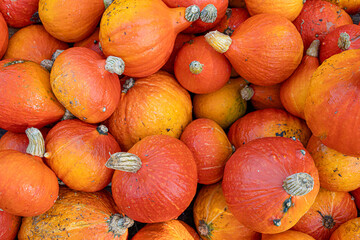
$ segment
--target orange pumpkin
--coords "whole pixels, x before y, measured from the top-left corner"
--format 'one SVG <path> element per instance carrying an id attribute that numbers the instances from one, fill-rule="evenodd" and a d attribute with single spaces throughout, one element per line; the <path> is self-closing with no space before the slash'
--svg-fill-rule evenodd
<path id="1" fill-rule="evenodd" d="M 19 230 L 21 222 L 21 218 L 20 216 L 16 216 L 3 211 L 0 211 L 0 239 L 5 240 L 11 240 L 15 239 Z"/>
<path id="2" fill-rule="evenodd" d="M 253 94 L 250 100 L 250 101 L 254 109 L 258 110 L 268 108 L 275 108 L 282 109 L 284 108 L 281 102 L 280 97 L 280 90 L 281 84 L 277 84 L 268 86 L 261 86 L 253 84 L 249 84 L 249 88 L 251 88 L 253 92 Z"/>
<path id="3" fill-rule="evenodd" d="M 174 72 L 177 80 L 184 88 L 193 93 L 200 94 L 205 94 L 217 91 L 225 85 L 230 78 L 231 70 L 231 65 L 224 55 L 217 52 L 208 44 L 203 36 L 199 36 L 184 44 L 185 45 L 178 51 L 174 65 Z"/>
<path id="4" fill-rule="evenodd" d="M 305 105 L 305 119 L 313 134 L 318 137 L 328 147 L 347 155 L 360 157 L 360 141 L 357 140 L 360 136 L 360 131 L 354 131 L 360 124 L 360 101 L 357 100 L 360 93 L 360 88 L 358 81 L 360 74 L 360 49 L 355 50 L 348 50 L 331 57 L 317 68 L 312 77 Z"/>
<path id="5" fill-rule="evenodd" d="M 262 240 L 315 240 L 314 238 L 307 234 L 297 231 L 292 230 L 288 230 L 286 231 L 281 233 L 273 234 L 262 234 Z"/>
<path id="6" fill-rule="evenodd" d="M 0 16 L 0 59 L 2 58 L 6 51 L 8 46 L 8 28 L 4 18 L 1 13 Z"/>
<path id="7" fill-rule="evenodd" d="M 355 14 L 360 12 L 360 5 L 359 1 L 355 0 L 324 0 L 330 2 L 334 4 L 335 4 L 341 8 L 349 14 Z"/>
<path id="8" fill-rule="evenodd" d="M 165 239 L 178 240 L 200 240 L 199 236 L 197 235 L 196 231 L 183 221 L 179 220 L 172 220 L 164 222 L 148 224 L 137 232 L 131 240 L 161 240 Z"/>
<path id="9" fill-rule="evenodd" d="M 360 239 L 360 217 L 356 218 L 354 218 L 342 224 L 338 229 L 334 231 L 329 240 L 335 240 L 356 239 Z"/>
<path id="10" fill-rule="evenodd" d="M 84 47 L 89 48 L 93 50 L 103 57 L 105 58 L 105 56 L 102 51 L 100 46 L 99 35 L 100 28 L 98 26 L 93 33 L 88 37 L 83 40 L 74 43 L 74 47 Z"/>
<path id="11" fill-rule="evenodd" d="M 118 106 L 113 114 L 108 120 L 109 131 L 117 140 L 122 150 L 126 151 L 132 147 L 138 141 L 147 136 L 159 134 L 163 134 L 179 138 L 183 130 L 192 119 L 192 108 L 191 99 L 189 93 L 175 80 L 173 76 L 164 71 L 160 71 L 145 78 L 140 78 L 135 80 L 131 78 L 126 79 Z"/>
<path id="12" fill-rule="evenodd" d="M 196 6 L 186 8 L 184 7 L 169 8 L 162 0 L 147 0 L 129 1 L 115 0 L 105 11 L 101 20 L 100 27 L 100 41 L 103 52 L 107 57 L 108 55 L 119 57 L 125 62 L 125 69 L 124 74 L 133 77 L 145 77 L 155 73 L 166 63 L 171 54 L 177 34 L 190 26 L 192 21 L 196 20 L 199 16 L 199 8 Z"/>
<path id="13" fill-rule="evenodd" d="M 75 1 L 69 0 L 64 0 L 60 1 L 56 0 L 39 0 L 39 6 L 38 10 L 40 19 L 47 32 L 48 32 L 53 36 L 58 39 L 65 42 L 77 42 L 82 40 L 91 35 L 94 31 L 100 20 L 105 9 L 103 0 L 79 0 Z"/>
<path id="14" fill-rule="evenodd" d="M 291 75 L 300 63 L 303 55 L 303 44 L 300 34 L 294 26 L 291 21 L 279 15 L 273 14 L 258 14 L 249 18 L 237 27 L 231 36 L 226 35 L 216 31 L 212 31 L 206 34 L 205 37 L 209 44 L 217 51 L 224 54 L 227 57 L 237 73 L 251 83 L 264 86 L 276 84 L 282 82 Z"/>
<path id="15" fill-rule="evenodd" d="M 249 229 L 238 221 L 229 210 L 224 197 L 220 181 L 218 183 L 202 187 L 197 196 L 194 203 L 193 209 L 194 221 L 198 232 L 203 240 L 213 240 L 232 239 L 237 240 L 260 240 L 261 236 L 260 234 Z"/>
<path id="16" fill-rule="evenodd" d="M 354 201 L 351 196 L 348 192 L 334 192 L 321 188 L 316 198 L 314 203 L 304 216 L 300 219 L 292 229 L 306 233 L 318 240 L 328 240 L 333 232 L 343 223 L 351 219 L 356 218 L 357 214 L 357 209 Z"/>
<path id="17" fill-rule="evenodd" d="M 64 50 L 68 48 L 67 44 L 55 38 L 48 33 L 42 25 L 31 25 L 26 27 L 22 28 L 18 31 L 10 38 L 8 48 L 5 54 L 4 59 L 18 58 L 20 59 L 33 61 L 40 64 L 42 60 L 51 58 L 53 53 L 57 50 Z"/>
<path id="18" fill-rule="evenodd" d="M 231 36 L 235 29 L 243 22 L 250 17 L 249 13 L 246 8 L 228 8 L 225 15 L 218 24 L 211 30 L 216 30 L 220 32 L 228 35 Z"/>
<path id="19" fill-rule="evenodd" d="M 88 123 L 98 123 L 107 119 L 114 111 L 119 101 L 121 88 L 118 74 L 121 75 L 123 70 L 123 63 L 118 58 L 108 57 L 106 60 L 94 51 L 84 47 L 72 47 L 61 53 L 56 59 L 52 67 L 50 77 L 50 83 L 55 96 L 63 106 L 78 118 Z"/>
<path id="20" fill-rule="evenodd" d="M 38 7 L 38 0 L 0 0 L 0 11 L 4 17 L 8 25 L 14 28 L 21 28 L 37 22 L 39 21 L 37 13 Z"/>
<path id="21" fill-rule="evenodd" d="M 319 47 L 320 41 L 315 39 L 307 50 L 305 55 L 302 60 L 300 64 L 293 74 L 286 80 L 282 83 L 280 91 L 280 96 L 281 102 L 287 111 L 295 116 L 305 119 L 304 112 L 305 103 L 312 75 L 318 67 L 320 65 L 318 57 Z"/>
<path id="22" fill-rule="evenodd" d="M 92 193 L 77 191 L 72 190 L 62 185 L 59 192 L 59 197 L 51 209 L 49 209 L 46 213 L 36 216 L 23 218 L 22 224 L 18 236 L 18 240 L 24 240 L 31 239 L 35 240 L 46 239 L 91 239 L 114 240 L 126 240 L 128 235 L 128 228 L 132 226 L 134 221 L 119 213 L 116 207 L 111 195 L 108 191 L 104 190 Z"/>
<path id="23" fill-rule="evenodd" d="M 282 137 L 265 137 L 258 139 L 252 140 L 236 150 L 235 152 L 226 163 L 222 185 L 225 198 L 230 210 L 239 221 L 247 227 L 257 232 L 269 234 L 273 234 L 283 232 L 294 226 L 297 222 L 310 208 L 314 202 L 319 190 L 319 183 L 318 172 L 311 156 L 302 145 L 300 141 Z"/>

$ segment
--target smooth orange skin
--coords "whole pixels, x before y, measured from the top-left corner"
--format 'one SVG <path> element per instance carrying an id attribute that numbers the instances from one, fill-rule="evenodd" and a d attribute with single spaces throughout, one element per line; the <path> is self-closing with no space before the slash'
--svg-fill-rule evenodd
<path id="1" fill-rule="evenodd" d="M 50 75 L 50 83 L 55 96 L 63 106 L 78 118 L 87 123 L 98 123 L 103 121 L 110 117 L 115 110 L 120 98 L 121 87 L 119 78 L 117 74 L 108 72 L 105 68 L 105 59 L 94 51 L 84 47 L 72 47 L 61 53 L 56 59 L 53 65 Z"/>
<path id="2" fill-rule="evenodd" d="M 266 109 L 258 110 L 248 113 L 244 116 L 232 124 L 227 134 L 230 141 L 236 149 L 256 138 L 271 137 L 285 137 L 290 138 L 294 137 L 300 140 L 305 147 L 311 135 L 311 131 L 307 126 L 304 120 L 298 118 L 281 109 L 268 108 Z"/>
<path id="3" fill-rule="evenodd" d="M 277 84 L 268 86 L 261 86 L 252 84 L 248 85 L 254 90 L 254 94 L 250 100 L 253 107 L 257 110 L 268 108 L 273 108 L 284 109 L 284 107 L 281 102 L 280 97 L 280 88 L 281 84 Z"/>
<path id="4" fill-rule="evenodd" d="M 193 121 L 186 126 L 180 138 L 189 148 L 193 154 L 197 165 L 198 175 L 198 183 L 203 184 L 210 184 L 215 183 L 221 180 L 226 162 L 231 155 L 233 150 L 230 141 L 229 141 L 225 132 L 215 121 L 209 119 L 201 118 Z"/>
<path id="5" fill-rule="evenodd" d="M 21 222 L 21 217 L 19 216 L 13 215 L 3 211 L 0 211 L 0 239 L 5 240 L 11 240 L 15 239 L 19 230 Z"/>
<path id="6" fill-rule="evenodd" d="M 29 25 L 34 23 L 38 20 L 32 17 L 37 12 L 38 6 L 38 0 L 1 0 L 0 3 L 0 11 L 4 17 L 8 25 L 15 28 L 21 28 Z"/>
<path id="7" fill-rule="evenodd" d="M 230 210 L 237 219 L 247 227 L 257 232 L 269 234 L 273 234 L 283 232 L 294 226 L 297 222 L 310 208 L 314 202 L 320 187 L 317 169 L 311 156 L 302 145 L 300 141 L 282 137 L 267 137 L 256 139 L 237 149 L 227 162 L 225 168 L 222 186 L 225 198 Z M 310 192 L 302 196 L 292 196 L 285 191 L 282 186 L 285 179 L 290 175 L 301 172 L 307 173 L 314 179 L 314 187 Z M 284 202 L 290 198 L 293 205 L 284 212 Z M 281 226 L 276 226 L 273 220 L 281 219 Z"/>
<path id="8" fill-rule="evenodd" d="M 193 39 L 182 47 L 177 54 L 174 66 L 174 70 L 176 78 L 181 85 L 190 92 L 198 94 L 205 94 L 217 91 L 227 83 L 230 77 L 232 67 L 230 63 L 223 54 L 219 53 L 208 44 L 203 36 L 198 36 Z M 203 64 L 202 71 L 197 74 L 192 73 L 189 66 L 193 61 L 197 61 Z"/>
<path id="9" fill-rule="evenodd" d="M 8 27 L 3 16 L 0 13 L 0 59 L 2 58 L 5 53 L 8 46 Z"/>
<path id="10" fill-rule="evenodd" d="M 100 48 L 99 33 L 100 29 L 98 26 L 93 33 L 88 37 L 78 42 L 74 43 L 74 47 L 85 47 L 91 49 L 96 52 L 100 55 L 105 58 L 105 56 Z"/>
<path id="11" fill-rule="evenodd" d="M 69 46 L 65 43 L 55 38 L 48 33 L 42 25 L 31 25 L 26 27 L 22 28 L 18 31 L 10 38 L 7 50 L 4 56 L 4 59 L 19 58 L 17 59 L 29 60 L 40 64 L 42 60 L 47 59 L 51 59 L 53 53 L 57 50 L 66 50 Z"/>
<path id="12" fill-rule="evenodd" d="M 200 223 L 204 222 L 212 228 L 208 234 L 209 235 L 204 235 L 198 230 L 198 231 L 202 239 L 211 240 L 233 239 L 234 240 L 260 240 L 261 236 L 260 233 L 255 232 L 249 229 L 239 222 L 229 210 L 224 196 L 222 191 L 221 182 L 218 183 L 202 187 L 197 196 L 194 203 L 193 210 L 194 222 L 197 229 L 199 229 Z"/>
<path id="13" fill-rule="evenodd" d="M 300 232 L 292 230 L 288 230 L 286 231 L 281 233 L 273 234 L 262 234 L 262 236 L 261 240 L 315 240 L 314 238 L 307 234 Z"/>
<path id="14" fill-rule="evenodd" d="M 105 9 L 104 4 L 102 0 L 79 0 L 75 1 L 71 0 L 64 0 L 60 1 L 56 0 L 39 0 L 38 12 L 42 23 L 47 31 L 53 36 L 58 39 L 65 42 L 79 42 L 92 34 L 100 20 Z"/>
<path id="15" fill-rule="evenodd" d="M 128 235 L 128 230 L 121 236 L 115 236 L 109 229 L 109 225 L 108 221 L 113 214 L 119 213 L 110 194 L 106 190 L 90 193 L 72 190 L 66 187 L 62 186 L 59 192 L 59 197 L 51 209 L 45 213 L 38 216 L 23 218 L 21 227 L 18 236 L 18 240 L 24 240 L 31 239 L 35 240 L 50 239 L 58 239 L 81 240 L 90 239 L 113 240 L 126 240 Z"/>
<path id="16" fill-rule="evenodd" d="M 122 150 L 126 151 L 132 147 L 135 143 L 147 136 L 161 134 L 168 135 L 174 137 L 179 138 L 183 130 L 192 120 L 192 105 L 190 95 L 174 78 L 173 76 L 164 71 L 160 71 L 146 78 L 140 78 L 135 80 L 135 85 L 129 89 L 126 93 L 121 93 L 119 104 L 113 114 L 108 120 L 109 131 L 117 140 Z"/>
<path id="17" fill-rule="evenodd" d="M 333 232 L 343 223 L 351 219 L 356 218 L 357 214 L 357 209 L 354 201 L 351 196 L 348 192 L 334 192 L 326 190 L 327 189 L 320 188 L 319 192 L 316 198 L 314 203 L 304 216 L 300 219 L 292 229 L 294 230 L 303 232 L 313 237 L 318 240 L 328 240 Z M 334 226 L 330 229 L 326 227 L 323 222 L 324 219 L 323 216 L 331 216 L 334 222 Z"/>
<path id="18" fill-rule="evenodd" d="M 145 77 L 155 73 L 166 63 L 171 54 L 177 34 L 192 24 L 185 19 L 185 7 L 169 8 L 162 0 L 141 0 L 137 1 L 125 0 L 114 0 L 110 7 L 106 9 L 100 23 L 100 41 L 103 52 L 107 56 L 111 55 L 122 58 L 125 63 L 125 68 L 124 75 L 132 77 Z"/>
<path id="19" fill-rule="evenodd" d="M 318 167 L 320 183 L 322 187 L 329 190 L 334 191 L 346 192 L 354 190 L 360 187 L 360 171 L 359 158 L 354 157 L 343 154 L 337 151 L 327 147 L 318 138 L 313 135 L 310 138 L 307 145 L 307 149 L 313 157 L 315 164 Z"/>
<path id="20" fill-rule="evenodd" d="M 175 240 L 200 240 L 199 236 L 197 235 L 196 231 L 183 221 L 179 220 L 172 220 L 165 222 L 148 224 L 137 232 L 131 240 L 170 240 L 168 239 Z"/>
<path id="21" fill-rule="evenodd" d="M 246 8 L 228 8 L 225 15 L 221 20 L 212 30 L 216 30 L 223 33 L 228 35 L 231 36 L 234 30 L 243 22 L 250 17 L 250 15 Z"/>
<path id="22" fill-rule="evenodd" d="M 354 218 L 341 225 L 340 226 L 337 230 L 334 231 L 329 240 L 337 240 L 360 239 L 360 217 L 356 218 Z"/>
<path id="23" fill-rule="evenodd" d="M 197 169 L 195 160 L 192 153 L 189 149 L 183 142 L 176 138 L 165 135 L 153 135 L 144 138 L 133 146 L 128 152 L 134 154 L 140 158 L 142 163 L 141 167 L 136 173 L 126 172 L 115 170 L 112 180 L 111 190 L 116 204 L 122 212 L 135 221 L 146 223 L 153 223 L 167 221 L 177 218 L 190 204 L 195 195 L 197 186 Z"/>
<path id="24" fill-rule="evenodd" d="M 295 70 L 300 63 L 303 55 L 303 43 L 300 34 L 291 22 L 287 18 L 274 14 L 258 14 L 249 18 L 237 27 L 231 36 L 232 42 L 229 48 L 224 54 L 229 60 L 237 73 L 251 83 L 262 86 L 273 85 L 281 82 L 288 78 Z"/>
<path id="25" fill-rule="evenodd" d="M 52 92 L 49 80 L 49 72 L 38 64 L 30 61 L 26 61 L 22 63 L 11 64 L 15 59 L 0 60 L 0 79 L 3 79 L 0 83 L 0 107 L 2 110 L 0 113 L 0 127 L 9 131 L 18 132 L 23 132 L 29 127 L 41 128 L 44 126 L 57 121 L 64 115 L 65 111 L 63 107 L 58 101 Z"/>
<path id="26" fill-rule="evenodd" d="M 15 150 L 0 150 L 0 191 L 2 194 L 0 197 L 0 208 L 11 214 L 21 216 L 35 216 L 43 213 L 50 209 L 58 197 L 58 191 L 59 189 L 58 180 L 54 172 L 44 164 L 41 158 L 19 152 Z"/>
<path id="27" fill-rule="evenodd" d="M 328 147 L 347 155 L 358 157 L 360 156 L 360 141 L 357 140 L 360 136 L 360 132 L 353 129 L 359 129 L 360 123 L 360 102 L 358 98 L 360 94 L 360 87 L 359 83 L 360 71 L 360 49 L 356 50 L 348 50 L 329 58 L 317 68 L 312 77 L 308 95 L 305 106 L 305 119 L 313 134 L 318 137 Z"/>
<path id="28" fill-rule="evenodd" d="M 356 0 L 324 0 L 330 2 L 334 4 L 335 4 L 341 8 L 349 14 L 355 14 L 359 12 L 360 12 L 360 2 Z"/>

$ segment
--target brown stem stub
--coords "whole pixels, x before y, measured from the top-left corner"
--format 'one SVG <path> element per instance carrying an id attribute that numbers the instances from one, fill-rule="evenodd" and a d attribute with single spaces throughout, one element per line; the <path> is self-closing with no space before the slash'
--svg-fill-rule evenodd
<path id="1" fill-rule="evenodd" d="M 312 57 L 316 57 L 317 59 L 318 55 L 320 43 L 320 40 L 314 40 L 309 47 L 306 52 L 307 55 Z"/>
<path id="2" fill-rule="evenodd" d="M 99 125 L 97 128 L 98 133 L 102 135 L 108 135 L 108 128 L 104 125 Z"/>
<path id="3" fill-rule="evenodd" d="M 242 97 L 245 101 L 247 101 L 251 100 L 252 96 L 253 98 L 254 92 L 253 88 L 249 87 L 251 86 L 246 85 L 245 87 L 241 89 L 240 93 Z"/>
<path id="4" fill-rule="evenodd" d="M 335 225 L 335 222 L 333 218 L 329 215 L 325 215 L 325 216 L 319 211 L 317 211 L 320 215 L 322 218 L 322 223 L 324 227 L 328 229 L 332 229 Z"/>
<path id="5" fill-rule="evenodd" d="M 130 90 L 135 84 L 135 80 L 132 78 L 130 78 L 126 80 L 125 83 L 124 85 L 123 83 L 123 87 L 122 91 L 123 93 L 127 93 L 129 89 Z"/>
<path id="6" fill-rule="evenodd" d="M 126 216 L 121 215 L 121 214 L 116 213 L 110 217 L 109 224 L 109 232 L 112 232 L 114 235 L 114 237 L 119 236 L 117 237 L 121 236 L 126 233 L 126 230 L 132 226 L 133 226 L 134 222 L 133 220 Z"/>
<path id="7" fill-rule="evenodd" d="M 200 14 L 200 18 L 203 22 L 207 23 L 211 23 L 215 22 L 215 21 L 217 17 L 217 9 L 213 4 L 209 4 L 204 8 L 203 9 Z"/>
<path id="8" fill-rule="evenodd" d="M 199 232 L 201 236 L 208 236 L 210 234 L 210 230 L 208 225 L 206 224 L 204 220 L 200 220 L 199 222 L 198 231 Z"/>
<path id="9" fill-rule="evenodd" d="M 193 22 L 199 19 L 200 15 L 200 8 L 196 5 L 192 5 L 188 7 L 187 7 L 185 11 L 185 19 L 190 22 Z"/>
<path id="10" fill-rule="evenodd" d="M 314 180 L 310 174 L 301 172 L 302 173 L 296 173 L 289 176 L 285 179 L 282 186 L 285 191 L 292 196 L 301 196 L 305 195 L 311 191 L 313 189 L 314 185 Z"/>
<path id="11" fill-rule="evenodd" d="M 189 69 L 191 73 L 196 74 L 196 75 L 201 73 L 203 69 L 204 64 L 202 64 L 198 61 L 192 61 L 189 65 Z"/>
<path id="12" fill-rule="evenodd" d="M 349 48 L 351 44 L 350 37 L 348 33 L 344 32 L 342 32 L 341 34 L 340 32 L 340 37 L 338 39 L 338 46 L 341 50 L 345 51 L 345 50 L 349 49 Z"/>

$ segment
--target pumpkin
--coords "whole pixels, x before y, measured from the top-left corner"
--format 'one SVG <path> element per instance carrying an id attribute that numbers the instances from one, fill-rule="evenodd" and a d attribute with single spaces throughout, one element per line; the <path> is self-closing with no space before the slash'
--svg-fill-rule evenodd
<path id="1" fill-rule="evenodd" d="M 360 187 L 356 189 L 350 192 L 350 193 L 353 197 L 356 205 L 359 210 L 360 204 Z"/>
<path id="2" fill-rule="evenodd" d="M 20 216 L 16 216 L 3 211 L 0 211 L 0 238 L 3 240 L 14 240 L 17 235 L 18 231 L 20 227 L 21 222 L 21 218 Z"/>
<path id="3" fill-rule="evenodd" d="M 105 56 L 102 51 L 100 46 L 99 35 L 100 28 L 98 26 L 93 33 L 88 37 L 83 40 L 74 43 L 74 47 L 85 47 L 89 48 L 93 50 L 103 57 L 105 58 Z"/>
<path id="4" fill-rule="evenodd" d="M 353 239 L 359 239 L 360 237 L 360 217 L 356 218 L 354 218 L 340 225 L 340 227 L 334 231 L 329 240 L 334 240 Z"/>
<path id="5" fill-rule="evenodd" d="M 246 8 L 245 0 L 229 0 L 229 6 L 232 7 L 242 8 Z"/>
<path id="6" fill-rule="evenodd" d="M 29 127 L 43 128 L 42 127 L 57 121 L 64 115 L 64 108 L 57 100 L 51 90 L 51 87 L 49 81 L 49 72 L 38 64 L 31 61 L 8 59 L 0 61 L 0 85 L 0 107 L 2 110 L 0 113 L 0 128 L 15 132 L 23 132 Z"/>
<path id="7" fill-rule="evenodd" d="M 304 4 L 302 10 L 298 16 L 293 22 L 297 29 L 300 33 L 303 40 L 305 49 L 309 47 L 313 40 L 317 39 L 321 42 L 328 33 L 338 27 L 344 25 L 353 23 L 351 17 L 343 10 L 337 6 L 329 2 L 321 0 L 307 0 Z"/>
<path id="8" fill-rule="evenodd" d="M 72 47 L 61 53 L 55 60 L 50 73 L 50 84 L 55 96 L 63 106 L 78 118 L 88 123 L 98 123 L 107 119 L 114 111 L 119 101 L 121 88 L 120 82 L 118 76 L 122 74 L 123 68 L 123 63 L 118 58 L 110 57 L 105 59 L 91 49 L 83 47 Z"/>
<path id="9" fill-rule="evenodd" d="M 253 92 L 253 94 L 250 100 L 252 107 L 257 110 L 268 108 L 273 108 L 284 109 L 280 99 L 280 91 L 281 83 L 278 83 L 280 84 L 276 84 L 267 86 L 261 86 L 253 84 L 249 84 L 249 88 L 251 88 Z"/>
<path id="10" fill-rule="evenodd" d="M 0 192 L 2 193 L 0 196 L 0 208 L 5 211 L 11 214 L 21 216 L 35 216 L 43 213 L 50 209 L 56 200 L 58 196 L 59 187 L 57 178 L 53 171 L 44 164 L 41 158 L 44 153 L 44 140 L 39 130 L 35 128 L 30 128 L 26 130 L 29 140 L 29 145 L 25 154 L 15 150 L 0 150 Z"/>
<path id="11" fill-rule="evenodd" d="M 198 177 L 198 183 L 203 184 L 211 184 L 220 181 L 223 175 L 224 167 L 226 162 L 233 152 L 231 144 L 228 139 L 226 134 L 222 128 L 213 120 L 204 118 L 200 118 L 193 121 L 186 126 L 180 138 L 180 140 L 184 142 L 193 153 L 197 165 Z"/>
<path id="12" fill-rule="evenodd" d="M 108 128 L 104 125 L 94 126 L 76 119 L 62 121 L 58 123 L 51 129 L 46 138 L 46 145 L 45 162 L 55 173 L 59 179 L 72 189 L 80 191 L 91 192 L 99 191 L 107 186 L 110 182 L 114 171 L 104 166 L 107 161 L 110 154 L 121 151 L 120 147 L 112 135 L 108 133 Z"/>
<path id="13" fill-rule="evenodd" d="M 193 210 L 194 220 L 196 228 L 202 239 L 211 240 L 233 239 L 238 240 L 260 240 L 261 236 L 260 234 L 249 229 L 239 222 L 229 210 L 225 200 L 221 185 L 221 181 L 215 184 L 203 186 L 197 195 L 194 203 Z"/>
<path id="14" fill-rule="evenodd" d="M 360 157 L 360 141 L 357 140 L 360 135 L 360 131 L 354 131 L 360 123 L 360 111 L 360 101 L 357 100 L 360 93 L 360 88 L 358 82 L 360 74 L 360 49 L 355 50 L 348 50 L 330 57 L 317 68 L 312 77 L 305 105 L 305 119 L 313 134 L 318 137 L 328 147 L 347 155 Z"/>
<path id="15" fill-rule="evenodd" d="M 161 134 L 167 135 L 179 138 L 183 130 L 192 119 L 192 105 L 189 93 L 175 80 L 173 76 L 164 71 L 160 71 L 147 77 L 134 80 L 133 78 L 127 78 L 123 86 L 123 90 L 121 94 L 119 103 L 113 114 L 108 120 L 109 131 L 117 140 L 122 150 L 126 151 L 132 147 L 135 143 L 147 136 Z"/>
<path id="16" fill-rule="evenodd" d="M 184 88 L 193 93 L 200 94 L 205 94 L 217 91 L 225 85 L 230 78 L 231 70 L 231 65 L 224 55 L 217 52 L 208 44 L 203 36 L 198 36 L 187 43 L 178 51 L 174 65 L 174 72 L 177 80 Z"/>
<path id="17" fill-rule="evenodd" d="M 56 0 L 39 0 L 39 6 L 38 10 L 40 19 L 47 32 L 59 40 L 66 42 L 76 42 L 85 39 L 93 33 L 100 20 L 105 9 L 103 0 L 79 0 L 75 1 L 69 0 L 64 0 L 60 1 Z"/>
<path id="18" fill-rule="evenodd" d="M 322 143 L 319 138 L 313 135 L 310 138 L 307 145 L 307 149 L 313 157 L 315 164 L 318 170 L 319 174 L 320 183 L 322 187 L 331 191 L 348 192 L 356 189 L 360 187 L 360 159 L 356 157 L 345 155 L 333 149 L 329 148 Z"/>
<path id="19" fill-rule="evenodd" d="M 231 79 L 220 89 L 212 93 L 206 94 L 198 94 L 194 95 L 193 100 L 193 108 L 194 114 L 196 118 L 207 118 L 213 120 L 217 123 L 224 129 L 228 128 L 235 121 L 246 113 L 247 107 L 247 98 L 246 92 L 242 91 L 246 85 L 244 78 L 238 77 L 240 78 Z"/>
<path id="20" fill-rule="evenodd" d="M 338 6 L 348 13 L 351 14 L 357 14 L 360 10 L 360 3 L 356 0 L 324 0 L 330 2 L 337 5 Z"/>
<path id="21" fill-rule="evenodd" d="M 225 15 L 221 20 L 212 30 L 216 30 L 220 32 L 228 35 L 231 36 L 235 29 L 243 22 L 250 17 L 249 13 L 246 8 L 228 8 Z"/>
<path id="22" fill-rule="evenodd" d="M 132 226 L 134 221 L 120 213 L 118 211 L 110 193 L 105 190 L 91 193 L 76 191 L 63 186 L 59 190 L 59 197 L 51 209 L 49 209 L 46 213 L 36 216 L 23 218 L 20 230 L 18 236 L 18 240 L 32 239 L 36 240 L 45 239 L 81 239 L 126 240 L 128 235 L 128 228 Z"/>
<path id="23" fill-rule="evenodd" d="M 134 236 L 131 240 L 160 240 L 164 239 L 179 240 L 200 240 L 200 239 L 195 230 L 186 223 L 180 220 L 172 220 L 164 222 L 147 224 L 147 225 L 139 230 Z"/>
<path id="24" fill-rule="evenodd" d="M 297 69 L 295 71 L 290 77 L 281 84 L 280 95 L 280 99 L 282 104 L 287 111 L 297 117 L 304 119 L 304 111 L 305 103 L 312 75 L 318 67 L 320 65 L 318 57 L 319 47 L 320 41 L 315 39 L 306 52 L 306 53 Z"/>
<path id="25" fill-rule="evenodd" d="M 265 109 L 257 110 L 248 113 L 234 122 L 229 129 L 227 134 L 230 141 L 236 149 L 254 139 L 266 137 L 283 137 L 299 139 L 305 147 L 311 135 L 311 131 L 307 126 L 305 121 L 296 117 L 281 109 L 269 108 Z"/>
<path id="26" fill-rule="evenodd" d="M 155 73 L 162 68 L 169 58 L 171 54 L 177 34 L 190 26 L 192 21 L 196 20 L 199 16 L 199 9 L 197 6 L 169 8 L 162 0 L 149 0 L 129 1 L 115 0 L 105 11 L 100 23 L 100 34 L 99 36 L 102 49 L 106 56 L 112 55 L 121 58 L 125 63 L 125 69 L 124 74 L 131 77 L 145 77 Z"/>
<path id="27" fill-rule="evenodd" d="M 269 234 L 273 234 L 283 232 L 294 226 L 299 220 L 310 208 L 314 202 L 319 190 L 319 183 L 318 172 L 311 156 L 303 146 L 299 140 L 282 137 L 265 137 L 258 139 L 252 140 L 236 150 L 235 152 L 226 163 L 222 185 L 224 195 L 230 211 L 239 221 L 247 227 L 257 232 Z"/>
<path id="28" fill-rule="evenodd" d="M 1 0 L 0 3 L 0 11 L 5 19 L 8 25 L 14 28 L 21 28 L 29 25 L 35 23 L 37 23 L 39 19 L 38 18 L 37 12 L 38 8 L 38 0 Z"/>
<path id="29" fill-rule="evenodd" d="M 262 240 L 315 240 L 314 238 L 307 234 L 297 231 L 292 230 L 288 230 L 286 231 L 281 233 L 273 234 L 262 234 Z"/>
<path id="30" fill-rule="evenodd" d="M 0 59 L 2 58 L 6 51 L 8 46 L 8 30 L 7 23 L 6 23 L 4 18 L 0 13 Z"/>
<path id="31" fill-rule="evenodd" d="M 57 49 L 64 50 L 68 48 L 67 44 L 55 38 L 48 33 L 42 25 L 31 25 L 26 27 L 22 28 L 18 31 L 11 37 L 9 41 L 8 48 L 5 54 L 4 59 L 9 59 L 16 58 L 24 60 L 29 60 L 40 64 L 42 60 L 46 59 L 50 59 L 52 55 Z"/>
<path id="32" fill-rule="evenodd" d="M 320 62 L 322 62 L 333 55 L 340 53 L 349 49 L 360 49 L 360 26 L 355 24 L 348 24 L 339 27 L 335 29 L 327 34 L 322 42 L 319 55 Z"/>
<path id="33" fill-rule="evenodd" d="M 303 7 L 303 0 L 289 0 L 285 1 L 281 0 L 245 0 L 246 7 L 252 16 L 258 14 L 264 13 L 277 14 L 285 17 L 291 21 L 293 21 L 300 13 Z"/>
<path id="34" fill-rule="evenodd" d="M 151 223 L 167 221 L 177 218 L 190 204 L 195 195 L 197 186 L 197 167 L 192 153 L 186 145 L 178 139 L 167 135 L 153 135 L 144 138 L 138 142 L 127 152 L 121 152 L 112 154 L 105 166 L 115 170 L 112 180 L 111 191 L 116 204 L 122 212 L 135 221 L 146 223 Z"/>
<path id="35" fill-rule="evenodd" d="M 320 188 L 319 192 L 316 198 L 314 203 L 304 216 L 300 219 L 292 229 L 306 233 L 318 240 L 328 240 L 333 232 L 343 223 L 351 219 L 356 218 L 357 215 L 357 211 L 355 203 L 351 196 L 348 192 L 335 192 Z"/>
<path id="36" fill-rule="evenodd" d="M 237 73 L 251 83 L 264 86 L 276 84 L 282 82 L 291 75 L 300 63 L 303 55 L 303 44 L 300 34 L 294 26 L 291 21 L 279 15 L 273 14 L 258 14 L 249 18 L 239 25 L 230 37 L 217 31 L 211 31 L 205 35 L 207 42 L 217 51 L 224 54 L 227 57 Z"/>

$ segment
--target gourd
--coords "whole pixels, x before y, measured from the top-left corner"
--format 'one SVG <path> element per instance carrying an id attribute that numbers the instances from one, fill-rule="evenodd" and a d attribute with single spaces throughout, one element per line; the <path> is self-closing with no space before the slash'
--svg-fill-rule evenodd
<path id="1" fill-rule="evenodd" d="M 280 91 L 281 83 L 277 84 L 276 84 L 268 86 L 261 86 L 253 84 L 249 84 L 248 88 L 252 89 L 253 93 L 253 94 L 250 100 L 252 107 L 257 110 L 268 108 L 273 108 L 284 109 L 284 107 L 281 102 L 280 97 Z"/>
<path id="2" fill-rule="evenodd" d="M 340 225 L 340 227 L 334 231 L 329 240 L 333 240 L 352 239 L 356 239 L 360 237 L 360 217 L 356 218 L 354 218 Z"/>
<path id="3" fill-rule="evenodd" d="M 9 0 L 2 0 L 0 3 L 0 11 L 5 19 L 6 23 L 10 26 L 14 28 L 21 28 L 39 22 L 37 11 L 38 9 L 38 0 L 15 0 L 17 1 Z"/>

